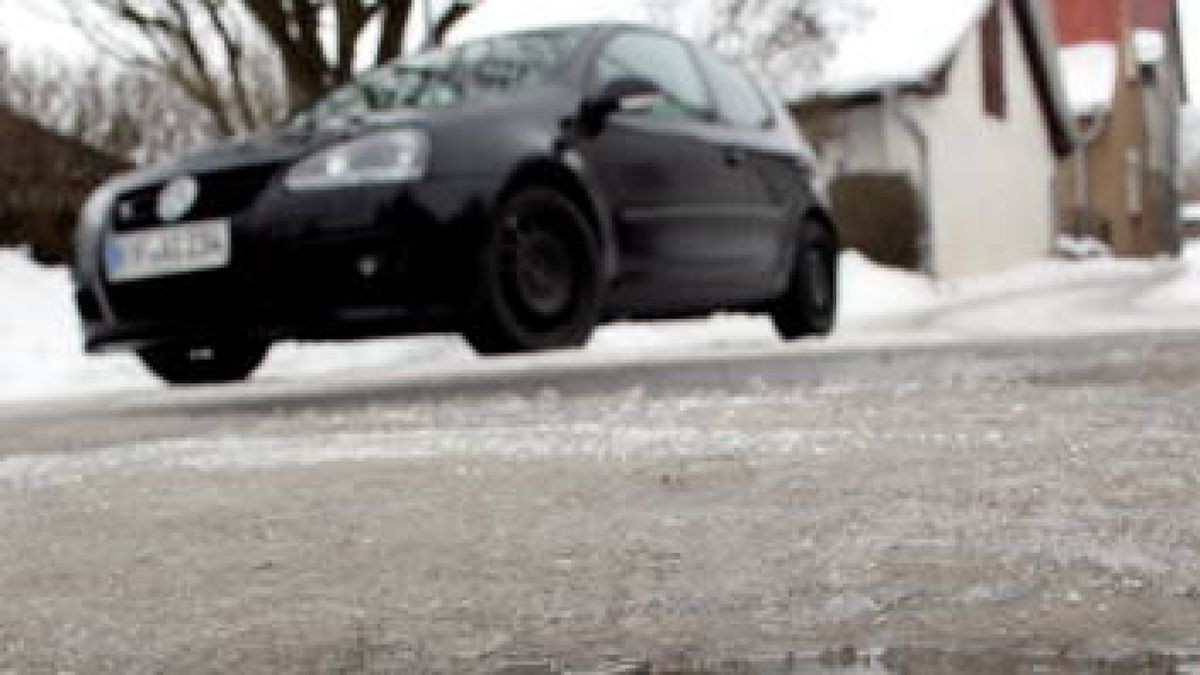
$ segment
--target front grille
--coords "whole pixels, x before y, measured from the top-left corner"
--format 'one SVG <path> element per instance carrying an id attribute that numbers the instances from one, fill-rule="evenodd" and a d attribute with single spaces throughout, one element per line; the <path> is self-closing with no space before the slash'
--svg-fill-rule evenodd
<path id="1" fill-rule="evenodd" d="M 183 219 L 187 220 L 198 220 L 236 215 L 249 207 L 267 186 L 279 169 L 276 164 L 243 168 L 196 176 L 200 186 L 198 202 Z M 114 222 L 117 231 L 128 231 L 162 224 L 156 213 L 158 196 L 166 183 L 158 183 L 121 195 L 114 207 Z"/>
<path id="2" fill-rule="evenodd" d="M 249 281 L 240 275 L 224 273 L 210 273 L 157 278 L 150 282 L 136 282 L 113 285 L 108 288 L 108 299 L 114 313 L 122 321 L 186 322 L 193 325 L 219 322 L 246 316 L 251 308 L 251 296 L 246 291 L 252 287 Z"/>

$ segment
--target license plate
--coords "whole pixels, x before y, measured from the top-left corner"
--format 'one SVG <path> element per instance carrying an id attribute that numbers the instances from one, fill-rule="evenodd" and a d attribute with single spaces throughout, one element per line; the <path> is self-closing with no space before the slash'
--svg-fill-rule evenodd
<path id="1" fill-rule="evenodd" d="M 136 232 L 113 235 L 108 239 L 105 249 L 105 262 L 108 279 L 113 282 L 131 281 L 164 276 L 218 269 L 228 266 L 231 256 L 230 221 L 222 219 L 160 227 Z"/>

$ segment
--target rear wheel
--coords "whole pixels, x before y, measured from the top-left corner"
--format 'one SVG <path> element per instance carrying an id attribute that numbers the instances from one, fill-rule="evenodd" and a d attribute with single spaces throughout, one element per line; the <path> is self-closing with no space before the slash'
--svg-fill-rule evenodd
<path id="1" fill-rule="evenodd" d="M 601 299 L 601 280 L 598 247 L 589 222 L 573 202 L 556 191 L 544 188 L 528 188 L 516 193 L 504 203 L 481 251 L 478 281 L 464 334 L 469 343 L 481 354 L 498 354 L 580 346 L 586 342 L 599 319 Z"/>
<path id="2" fill-rule="evenodd" d="M 822 336 L 830 333 L 835 325 L 838 300 L 838 248 L 836 238 L 828 225 L 817 220 L 807 219 L 804 225 L 790 275 L 788 289 L 770 307 L 771 316 L 778 333 L 785 339 L 791 340 L 809 336 Z"/>
<path id="3" fill-rule="evenodd" d="M 137 354 L 147 368 L 166 383 L 179 385 L 224 383 L 244 380 L 249 377 L 265 358 L 270 345 L 262 342 L 224 342 L 204 345 L 172 345 L 155 347 L 139 350 Z"/>

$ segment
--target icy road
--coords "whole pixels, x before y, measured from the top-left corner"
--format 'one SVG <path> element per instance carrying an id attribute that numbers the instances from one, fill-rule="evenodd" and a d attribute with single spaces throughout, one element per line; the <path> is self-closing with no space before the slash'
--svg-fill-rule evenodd
<path id="1" fill-rule="evenodd" d="M 0 416 L 0 672 L 506 672 L 622 672 L 621 664 L 689 665 L 795 657 L 834 653 L 838 662 L 901 647 L 1049 659 L 1125 658 L 1161 665 L 1200 647 L 1200 333 L 1160 333 L 904 347 L 785 347 L 755 353 L 578 362 L 557 355 L 494 361 L 409 375 L 257 383 L 242 387 L 168 391 L 7 408 Z"/>

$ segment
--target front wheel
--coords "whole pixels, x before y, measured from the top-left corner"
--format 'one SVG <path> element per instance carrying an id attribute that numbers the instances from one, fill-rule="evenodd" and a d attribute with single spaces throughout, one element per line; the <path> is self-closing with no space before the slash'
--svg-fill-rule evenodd
<path id="1" fill-rule="evenodd" d="M 549 188 L 526 188 L 504 201 L 480 251 L 475 295 L 469 308 L 464 336 L 480 354 L 501 354 L 580 346 L 586 342 L 599 319 L 602 287 L 598 245 L 588 220 L 571 200 Z"/>
<path id="2" fill-rule="evenodd" d="M 175 385 L 214 384 L 241 381 L 249 377 L 263 361 L 269 348 L 269 344 L 262 342 L 224 342 L 215 344 L 171 345 L 155 347 L 140 350 L 136 353 L 148 370 L 167 383 Z"/>
<path id="3" fill-rule="evenodd" d="M 832 331 L 835 323 L 838 303 L 838 247 L 836 238 L 829 225 L 814 220 L 806 220 L 790 274 L 788 286 L 784 294 L 773 302 L 770 308 L 771 317 L 778 332 L 784 339 L 791 340 L 811 336 L 824 336 Z"/>

